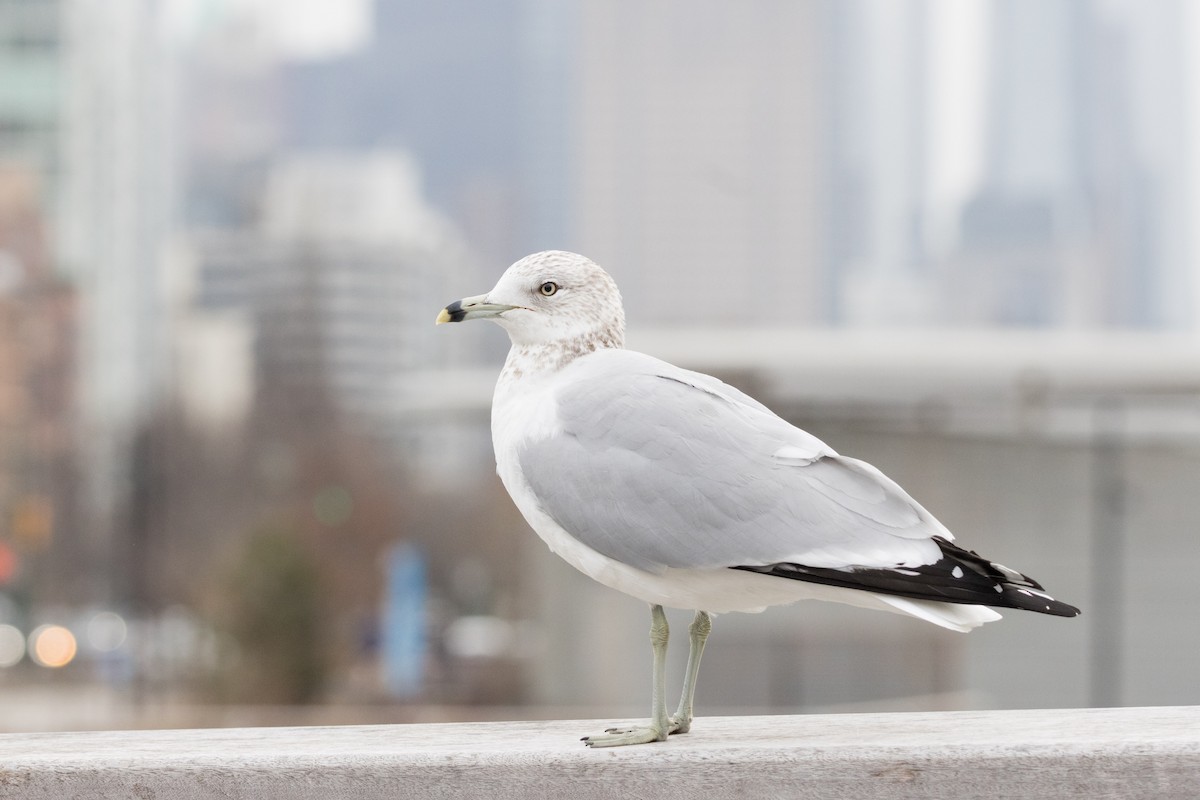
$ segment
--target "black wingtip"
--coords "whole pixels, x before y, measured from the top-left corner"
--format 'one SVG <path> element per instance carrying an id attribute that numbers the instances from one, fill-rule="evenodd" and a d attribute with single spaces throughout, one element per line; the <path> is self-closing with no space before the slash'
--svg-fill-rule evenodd
<path id="1" fill-rule="evenodd" d="M 843 569 L 815 568 L 793 563 L 733 567 L 786 578 L 873 592 L 941 602 L 1010 608 L 1063 617 L 1080 616 L 1080 609 L 1047 595 L 1038 582 L 1018 572 L 959 547 L 940 537 L 933 537 L 944 556 L 934 564 L 906 569 L 856 568 Z"/>
<path id="2" fill-rule="evenodd" d="M 1044 593 L 1022 587 L 1018 585 L 1006 584 L 1002 596 L 1006 602 L 1003 606 L 1061 617 L 1073 617 L 1081 615 L 1080 609 L 1064 602 L 1055 599 Z"/>

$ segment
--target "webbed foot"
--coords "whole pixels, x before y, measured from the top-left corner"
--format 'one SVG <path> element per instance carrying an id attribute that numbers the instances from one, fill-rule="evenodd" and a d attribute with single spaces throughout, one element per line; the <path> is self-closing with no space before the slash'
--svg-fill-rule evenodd
<path id="1" fill-rule="evenodd" d="M 666 741 L 668 735 L 676 733 L 686 733 L 689 726 L 682 726 L 670 719 L 665 733 L 655 724 L 625 728 L 607 728 L 604 734 L 582 737 L 582 741 L 589 747 L 610 747 Z"/>

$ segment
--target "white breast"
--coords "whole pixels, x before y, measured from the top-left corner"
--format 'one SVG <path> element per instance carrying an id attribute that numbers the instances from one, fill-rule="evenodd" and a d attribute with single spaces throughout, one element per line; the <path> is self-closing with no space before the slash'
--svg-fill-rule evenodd
<path id="1" fill-rule="evenodd" d="M 523 447 L 561 433 L 552 380 L 538 376 L 498 382 L 493 400 L 491 426 L 498 475 L 516 505 L 535 532 L 549 545 L 550 549 L 584 572 L 595 577 L 585 564 L 591 564 L 589 554 L 598 559 L 606 558 L 580 543 L 568 534 L 544 512 L 520 470 L 519 453 Z"/>

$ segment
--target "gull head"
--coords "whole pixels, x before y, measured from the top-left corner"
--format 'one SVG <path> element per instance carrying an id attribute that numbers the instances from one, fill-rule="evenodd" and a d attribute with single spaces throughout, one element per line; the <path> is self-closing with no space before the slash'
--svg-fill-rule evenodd
<path id="1" fill-rule="evenodd" d="M 620 294 L 614 281 L 603 269 L 586 257 L 565 251 L 544 251 L 527 256 L 510 266 L 488 293 L 451 302 L 438 315 L 436 323 L 457 322 L 473 319 L 489 319 L 504 328 L 516 347 L 531 347 L 554 345 L 569 345 L 582 350 L 623 346 L 624 314 Z"/>

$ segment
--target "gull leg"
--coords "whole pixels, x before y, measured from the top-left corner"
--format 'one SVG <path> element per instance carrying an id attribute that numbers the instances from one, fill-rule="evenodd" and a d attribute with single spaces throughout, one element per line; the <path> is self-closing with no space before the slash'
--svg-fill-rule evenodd
<path id="1" fill-rule="evenodd" d="M 603 735 L 582 737 L 585 744 L 592 747 L 607 747 L 665 741 L 672 729 L 666 710 L 665 693 L 665 663 L 669 633 L 667 618 L 661 605 L 651 605 L 652 624 L 650 630 L 650 637 L 653 655 L 652 704 L 650 725 L 628 729 L 609 728 Z"/>
<path id="2" fill-rule="evenodd" d="M 689 628 L 690 646 L 683 688 L 679 706 L 672 720 L 672 733 L 688 733 L 693 718 L 693 699 L 700 662 L 707 639 L 712 627 L 712 616 L 705 611 L 697 610 Z"/>

